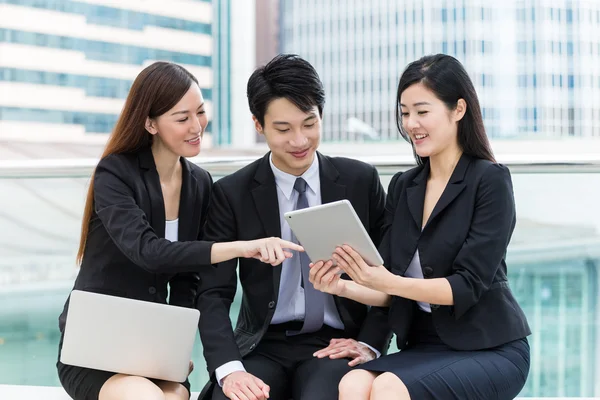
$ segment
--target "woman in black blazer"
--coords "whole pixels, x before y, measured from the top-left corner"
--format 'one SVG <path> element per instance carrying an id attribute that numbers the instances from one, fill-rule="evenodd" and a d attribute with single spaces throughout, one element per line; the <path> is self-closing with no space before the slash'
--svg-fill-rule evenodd
<path id="1" fill-rule="evenodd" d="M 203 134 L 208 122 L 203 98 L 195 77 L 182 67 L 172 63 L 156 62 L 143 70 L 134 81 L 119 119 L 93 175 L 85 205 L 80 245 L 77 259 L 81 266 L 73 288 L 89 291 L 160 303 L 167 303 L 167 288 L 170 287 L 169 304 L 194 308 L 200 269 L 234 258 L 253 257 L 276 266 L 292 254 L 284 249 L 303 250 L 298 245 L 275 238 L 244 242 L 218 243 L 202 241 L 202 231 L 210 200 L 212 181 L 210 174 L 184 158 L 198 155 Z M 75 400 L 105 400 L 122 399 L 159 400 L 189 399 L 189 382 L 179 383 L 159 381 L 67 365 L 59 361 L 57 365 L 59 378 L 67 393 Z M 59 319 L 60 336 L 59 359 L 69 300 Z"/>
<path id="2" fill-rule="evenodd" d="M 392 178 L 387 197 L 385 235 L 380 248 L 386 266 L 368 266 L 356 252 L 347 246 L 337 249 L 333 257 L 339 265 L 331 269 L 331 261 L 315 263 L 311 271 L 311 280 L 322 290 L 375 306 L 389 306 L 389 322 L 397 338 L 398 352 L 366 363 L 346 375 L 340 383 L 340 399 L 512 399 L 523 389 L 529 370 L 529 347 L 526 337 L 531 333 L 526 318 L 509 288 L 505 255 L 515 224 L 515 208 L 510 173 L 506 167 L 495 162 L 484 129 L 477 95 L 465 70 L 457 60 L 447 55 L 426 56 L 409 65 L 400 79 L 397 98 L 397 123 L 402 135 L 412 143 L 418 166 Z M 353 281 L 339 280 L 339 268 L 348 274 Z M 343 358 L 343 354 L 318 354 Z"/>

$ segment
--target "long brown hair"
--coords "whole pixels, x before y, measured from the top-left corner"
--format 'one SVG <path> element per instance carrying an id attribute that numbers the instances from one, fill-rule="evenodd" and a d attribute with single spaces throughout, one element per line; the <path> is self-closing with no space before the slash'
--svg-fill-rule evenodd
<path id="1" fill-rule="evenodd" d="M 169 62 L 155 62 L 141 71 L 134 81 L 128 95 L 119 118 L 102 154 L 101 159 L 113 154 L 134 153 L 152 144 L 152 136 L 145 128 L 146 117 L 155 118 L 172 109 L 187 92 L 193 83 L 198 84 L 197 79 L 183 67 Z M 81 264 L 84 254 L 90 224 L 94 210 L 94 172 L 91 177 L 84 209 L 81 230 L 80 242 L 76 260 L 78 264 Z"/>

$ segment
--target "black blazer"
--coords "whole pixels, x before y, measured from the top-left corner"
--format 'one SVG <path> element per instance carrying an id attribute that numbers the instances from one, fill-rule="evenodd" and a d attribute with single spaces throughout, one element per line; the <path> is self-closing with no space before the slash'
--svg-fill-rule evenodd
<path id="1" fill-rule="evenodd" d="M 446 277 L 452 287 L 454 306 L 431 305 L 433 322 L 442 341 L 456 350 L 474 350 L 494 347 L 526 336 L 531 333 L 525 316 L 509 288 L 505 258 L 507 249 L 516 221 L 512 184 L 509 171 L 505 166 L 462 155 L 446 187 L 423 230 L 421 230 L 426 186 L 430 170 L 428 163 L 405 172 L 396 174 L 390 182 L 386 208 L 386 231 L 380 250 L 388 268 L 397 275 L 404 275 L 418 247 L 424 279 Z M 389 314 L 390 325 L 397 336 L 398 349 L 405 347 L 416 302 L 393 296 Z"/>
<path id="2" fill-rule="evenodd" d="M 281 273 L 281 266 L 274 267 L 254 259 L 239 259 L 239 274 L 243 292 L 241 308 L 235 332 L 231 328 L 229 312 L 237 287 L 236 267 L 238 260 L 233 260 L 219 264 L 213 270 L 202 270 L 198 302 L 201 313 L 199 327 L 209 374 L 214 381 L 214 370 L 229 361 L 240 360 L 253 350 L 263 337 L 273 317 L 278 298 Z M 267 237 L 281 237 L 278 199 L 275 180 L 267 155 L 233 174 L 216 181 L 213 187 L 212 205 L 207 220 L 205 238 L 215 241 L 252 240 Z M 348 198 L 375 244 L 380 242 L 385 202 L 385 194 L 377 172 L 373 166 L 351 159 L 326 157 L 318 153 L 322 204 Z M 335 301 L 348 337 L 364 341 L 385 354 L 391 335 L 387 322 L 387 310 L 373 308 L 370 312 L 366 306 L 350 300 L 336 297 Z"/>
<path id="3" fill-rule="evenodd" d="M 212 180 L 208 172 L 182 158 L 182 184 L 179 211 L 178 243 L 165 240 L 165 208 L 159 178 L 150 148 L 146 148 L 138 153 L 110 155 L 99 162 L 94 174 L 94 211 L 91 220 L 82 264 L 74 285 L 74 289 L 96 292 L 147 301 L 167 303 L 167 285 L 170 285 L 169 304 L 193 308 L 199 279 L 198 270 L 210 267 L 211 242 L 200 241 L 211 194 Z M 68 306 L 68 299 L 59 320 L 59 328 L 63 332 Z"/>

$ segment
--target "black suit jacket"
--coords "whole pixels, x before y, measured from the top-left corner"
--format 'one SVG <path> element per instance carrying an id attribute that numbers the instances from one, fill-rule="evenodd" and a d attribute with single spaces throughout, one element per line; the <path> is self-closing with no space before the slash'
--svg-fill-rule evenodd
<path id="1" fill-rule="evenodd" d="M 179 211 L 178 243 L 165 240 L 165 208 L 159 178 L 150 148 L 145 148 L 138 153 L 110 155 L 99 162 L 94 174 L 94 210 L 89 227 L 83 260 L 73 289 L 96 292 L 147 301 L 167 303 L 167 285 L 170 285 L 169 304 L 193 308 L 199 280 L 198 270 L 210 267 L 211 242 L 200 241 L 211 194 L 212 180 L 208 172 L 182 158 L 182 184 Z M 68 299 L 59 320 L 59 328 L 63 332 L 68 306 Z"/>
<path id="2" fill-rule="evenodd" d="M 516 221 L 512 184 L 509 171 L 505 166 L 462 155 L 446 187 L 423 230 L 421 230 L 426 187 L 429 171 L 429 163 L 395 175 L 390 183 L 386 205 L 386 231 L 380 251 L 387 267 L 396 274 L 404 276 L 417 248 L 419 252 L 424 279 L 447 277 L 451 285 L 454 301 L 454 306 L 431 305 L 433 322 L 441 339 L 450 347 L 460 350 L 475 350 L 493 347 L 530 335 L 530 330 L 525 315 L 513 296 L 507 280 L 506 252 Z M 405 347 L 416 302 L 394 296 L 390 307 L 389 319 L 400 349 Z"/>
<path id="3" fill-rule="evenodd" d="M 238 260 L 233 260 L 219 264 L 211 271 L 202 271 L 198 302 L 201 313 L 199 328 L 210 375 L 213 380 L 215 369 L 230 361 L 239 360 L 253 350 L 263 337 L 273 317 L 278 298 L 281 273 L 281 266 L 274 267 L 254 259 L 239 259 L 239 274 L 243 291 L 242 302 L 235 333 L 231 326 L 229 312 L 237 287 L 236 267 Z M 278 199 L 275 180 L 267 155 L 231 175 L 216 181 L 213 187 L 212 204 L 206 224 L 206 238 L 214 241 L 251 240 L 267 237 L 281 237 Z M 322 203 L 346 199 L 350 201 L 375 244 L 380 242 L 385 200 L 385 194 L 375 168 L 359 161 L 343 158 L 331 158 L 318 154 Z M 335 301 L 348 337 L 364 341 L 384 353 L 388 346 L 391 334 L 387 322 L 387 310 L 373 308 L 369 311 L 366 306 L 350 300 L 336 297 Z"/>

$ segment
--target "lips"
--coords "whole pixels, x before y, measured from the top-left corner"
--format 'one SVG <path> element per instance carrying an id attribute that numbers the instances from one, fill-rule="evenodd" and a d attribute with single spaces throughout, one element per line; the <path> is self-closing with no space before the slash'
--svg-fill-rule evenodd
<path id="1" fill-rule="evenodd" d="M 187 140 L 185 140 L 185 142 L 192 145 L 196 145 L 200 143 L 200 136 L 195 136 L 197 137 Z"/>
<path id="2" fill-rule="evenodd" d="M 302 158 L 306 156 L 308 154 L 309 150 L 310 149 L 305 149 L 300 151 L 294 152 L 290 152 L 291 155 L 296 158 Z"/>
<path id="3" fill-rule="evenodd" d="M 424 142 L 429 136 L 428 134 L 415 134 L 413 137 L 413 143 L 416 145 L 418 145 Z"/>

